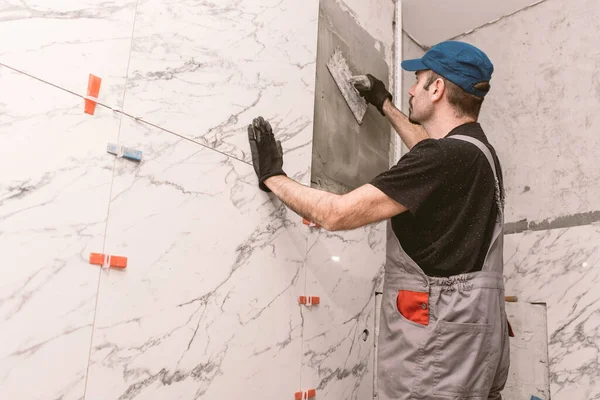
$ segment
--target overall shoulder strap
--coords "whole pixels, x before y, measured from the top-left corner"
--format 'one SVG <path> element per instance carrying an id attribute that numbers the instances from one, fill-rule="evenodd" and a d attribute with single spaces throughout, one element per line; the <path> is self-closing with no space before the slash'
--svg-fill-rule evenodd
<path id="1" fill-rule="evenodd" d="M 495 164 L 494 159 L 490 150 L 484 143 L 477 139 L 469 136 L 463 135 L 454 135 L 452 136 L 448 136 L 448 138 L 462 140 L 473 144 L 479 148 L 483 153 L 487 159 L 492 169 L 496 181 L 498 181 L 498 177 Z"/>
<path id="2" fill-rule="evenodd" d="M 503 215 L 504 211 L 504 204 L 500 190 L 499 180 L 494 159 L 490 150 L 484 143 L 477 139 L 469 136 L 463 135 L 455 135 L 451 136 L 448 136 L 448 138 L 465 141 L 477 146 L 480 150 L 485 156 L 492 170 L 495 180 L 495 184 L 496 200 L 499 210 L 499 214 Z"/>
<path id="3" fill-rule="evenodd" d="M 495 200 L 498 208 L 498 212 L 496 217 L 496 221 L 492 235 L 492 239 L 486 255 L 482 271 L 486 271 L 497 272 L 502 274 L 503 270 L 503 236 L 504 214 L 504 203 L 500 190 L 499 181 L 493 156 L 488 147 L 479 140 L 466 135 L 455 135 L 448 137 L 472 143 L 480 149 L 487 159 L 492 169 L 495 179 Z"/>

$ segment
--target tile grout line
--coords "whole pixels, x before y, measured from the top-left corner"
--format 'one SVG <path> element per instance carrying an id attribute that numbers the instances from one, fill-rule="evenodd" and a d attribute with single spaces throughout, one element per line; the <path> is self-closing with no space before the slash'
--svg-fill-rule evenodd
<path id="1" fill-rule="evenodd" d="M 515 11 L 501 16 L 495 19 L 478 26 L 454 36 L 448 39 L 443 40 L 456 40 L 462 37 L 464 37 L 476 32 L 483 28 L 488 26 L 493 25 L 500 21 L 513 16 L 521 12 L 537 6 L 549 0 L 538 0 L 536 2 L 521 8 Z M 402 32 L 422 50 L 426 52 L 432 47 L 430 46 L 424 45 L 419 42 L 416 38 L 407 31 L 403 29 Z"/>
<path id="2" fill-rule="evenodd" d="M 100 290 L 103 267 L 100 267 L 97 286 L 96 299 L 94 310 L 88 357 L 88 361 L 86 371 L 83 398 L 83 400 L 86 400 L 90 366 L 93 346 L 97 312 L 100 294 Z M 102 253 L 106 255 L 106 242 L 108 230 L 112 195 L 115 175 L 118 158 L 114 158 L 109 194 L 102 248 Z M 130 50 L 126 70 L 126 75 L 124 85 L 122 100 L 122 106 L 124 106 L 125 102 L 131 57 L 137 17 L 138 11 L 139 0 L 137 0 L 134 13 L 134 17 L 131 36 Z M 117 142 L 118 144 L 121 131 L 123 116 L 121 113 L 117 134 Z"/>
<path id="3" fill-rule="evenodd" d="M 515 11 L 501 16 L 495 19 L 474 28 L 468 31 L 464 32 L 447 40 L 455 40 L 464 36 L 466 36 L 476 32 L 485 27 L 496 24 L 498 22 L 522 12 L 537 6 L 549 0 L 539 0 L 534 3 L 519 9 Z"/>
<path id="4" fill-rule="evenodd" d="M 300 308 L 300 312 L 302 324 L 301 328 L 300 363 L 300 376 L 299 391 L 304 392 L 305 387 L 303 387 L 305 367 L 304 361 L 305 341 L 305 327 L 307 319 L 305 319 L 305 314 L 308 318 L 308 309 L 299 304 L 297 300 L 298 305 Z M 318 237 L 320 234 L 311 232 L 311 228 L 306 225 L 306 231 L 304 252 L 305 256 L 303 264 L 304 274 L 303 292 L 299 295 L 308 296 L 308 279 L 309 253 L 311 249 L 310 243 L 311 235 L 315 233 Z M 307 314 L 303 313 L 307 310 Z M 309 170 L 309 176 L 310 174 L 310 168 Z"/>
<path id="5" fill-rule="evenodd" d="M 422 44 L 416 40 L 416 38 L 407 31 L 403 29 L 402 28 L 402 33 L 403 33 L 415 44 L 422 50 L 425 52 L 428 51 L 429 47 Z"/>
<path id="6" fill-rule="evenodd" d="M 85 100 L 85 97 L 75 92 L 52 83 L 44 80 L 28 73 L 0 62 L 0 66 L 4 67 L 13 71 L 29 77 L 45 84 L 47 84 L 56 88 L 81 98 Z"/>
<path id="7" fill-rule="evenodd" d="M 304 356 L 304 336 L 305 326 L 304 309 L 301 304 L 298 304 L 300 311 L 302 324 L 301 331 L 300 360 L 300 376 L 299 389 L 302 393 L 305 390 L 302 386 L 303 382 L 304 362 L 303 354 Z M 303 291 L 301 295 L 307 296 L 307 271 L 309 255 L 308 256 L 309 249 L 310 229 L 307 230 L 305 245 L 305 258 L 303 263 L 304 281 L 304 286 Z"/>
<path id="8" fill-rule="evenodd" d="M 140 123 L 148 125 L 165 132 L 183 139 L 229 158 L 236 160 L 247 165 L 252 165 L 251 163 L 225 152 L 199 142 L 193 139 L 155 124 L 138 117 L 136 117 L 122 110 L 115 108 L 96 100 L 96 104 L 112 111 L 128 117 Z M 23 71 L 0 62 L 0 66 L 4 67 L 13 71 L 21 74 L 58 89 L 66 92 L 85 100 L 87 97 L 80 94 L 35 76 Z M 126 91 L 125 87 L 124 91 Z M 136 7 L 137 9 L 137 2 Z"/>
<path id="9" fill-rule="evenodd" d="M 217 149 L 211 147 L 203 144 L 195 140 L 185 136 L 177 133 L 166 128 L 161 127 L 152 123 L 136 117 L 132 115 L 121 110 L 113 109 L 108 106 L 104 106 L 111 109 L 116 112 L 120 113 L 137 121 L 141 123 L 146 124 L 163 131 L 183 139 L 201 146 L 207 149 L 215 152 L 248 165 L 252 165 L 251 163 Z"/>

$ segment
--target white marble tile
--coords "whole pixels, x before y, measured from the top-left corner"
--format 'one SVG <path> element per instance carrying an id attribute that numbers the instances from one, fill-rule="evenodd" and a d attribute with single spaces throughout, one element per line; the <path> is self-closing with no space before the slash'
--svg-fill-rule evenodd
<path id="1" fill-rule="evenodd" d="M 83 397 L 100 269 L 88 263 L 90 252 L 102 252 L 103 241 L 114 158 L 105 152 L 106 142 L 116 140 L 120 116 L 99 107 L 94 117 L 83 113 L 83 101 L 79 98 L 32 79 L 0 67 L 0 214 L 0 253 L 6 263 L 0 286 L 0 397 L 8 399 L 79 399 Z"/>
<path id="2" fill-rule="evenodd" d="M 485 50 L 495 67 L 491 83 L 492 87 L 482 107 L 481 123 L 486 133 L 498 152 L 503 168 L 506 185 L 506 223 L 525 219 L 538 223 L 547 219 L 599 210 L 600 184 L 597 150 L 600 146 L 600 112 L 600 93 L 597 88 L 600 77 L 600 57 L 597 50 L 600 4 L 597 0 L 574 0 L 570 1 L 545 1 L 459 39 L 475 45 Z"/>
<path id="3" fill-rule="evenodd" d="M 431 47 L 440 42 L 451 39 L 503 17 L 518 12 L 541 0 L 507 0 L 499 2 L 488 2 L 476 0 L 461 0 L 460 3 L 454 2 L 448 2 L 440 3 L 435 0 L 406 0 L 402 2 L 403 10 L 403 29 L 424 46 Z"/>
<path id="4" fill-rule="evenodd" d="M 127 70 L 135 12 L 136 0 L 5 0 L 0 3 L 0 35 L 3 39 L 0 45 L 0 62 L 81 95 L 86 95 L 88 77 L 90 73 L 103 78 L 99 96 L 100 100 L 112 106 L 118 106 L 122 103 L 124 80 Z"/>
<path id="5" fill-rule="evenodd" d="M 131 114 L 199 141 L 204 144 L 245 160 L 250 160 L 243 133 L 248 122 L 259 115 L 269 119 L 277 132 L 288 155 L 288 161 L 303 159 L 305 155 L 297 153 L 310 149 L 313 113 L 318 1 L 301 2 L 290 0 L 226 0 L 215 2 L 139 0 L 130 64 L 127 97 L 124 108 Z M 308 183 L 309 177 L 295 176 Z M 303 167 L 308 167 L 310 162 L 304 162 Z"/>
<path id="6" fill-rule="evenodd" d="M 130 399 L 228 399 L 244 396 L 269 399 L 289 398 L 299 389 L 302 321 L 297 299 L 303 287 L 307 232 L 299 218 L 258 189 L 254 170 L 250 165 L 133 120 L 126 120 L 120 134 L 121 144 L 143 150 L 143 159 L 140 165 L 120 158 L 114 179 L 106 242 L 107 253 L 129 257 L 127 270 L 107 270 L 102 273 L 87 394 L 87 399 L 125 398 Z"/>
<path id="7" fill-rule="evenodd" d="M 600 282 L 600 226 L 590 225 L 570 228 L 526 233 L 505 236 L 505 271 L 507 295 L 517 295 L 520 301 L 538 301 L 547 303 L 550 367 L 551 394 L 553 399 L 587 399 L 600 398 L 600 385 L 597 380 L 600 336 L 600 296 L 596 290 Z"/>
<path id="8" fill-rule="evenodd" d="M 300 388 L 302 333 L 302 320 L 297 299 L 304 285 L 307 231 L 296 216 L 258 189 L 255 174 L 249 160 L 246 126 L 260 114 L 269 120 L 284 147 L 286 173 L 307 184 L 309 180 L 312 132 L 317 5 L 293 2 L 237 1 L 216 3 L 139 1 L 124 109 L 129 113 L 199 142 L 194 143 L 129 119 L 120 136 L 121 144 L 143 150 L 144 158 L 140 165 L 119 159 L 111 200 L 107 238 L 107 251 L 130 258 L 127 271 L 105 271 L 102 276 L 88 387 L 88 399 L 133 398 L 223 399 L 245 396 L 273 399 L 289 398 Z"/>
<path id="9" fill-rule="evenodd" d="M 550 399 L 549 370 L 546 305 L 538 303 L 530 303 L 522 302 L 505 302 L 506 314 L 515 336 L 510 339 L 510 365 L 508 378 L 502 394 L 503 398 L 510 399 L 530 399 L 533 394 L 541 399 Z"/>
<path id="10" fill-rule="evenodd" d="M 309 249 L 307 255 L 307 274 L 305 295 L 310 296 L 320 296 L 321 303 L 317 306 L 303 307 L 304 333 L 303 360 L 303 389 L 317 388 L 317 397 L 327 399 L 360 399 L 373 398 L 373 388 L 375 347 L 375 292 L 380 286 L 385 259 L 385 222 L 354 230 L 332 233 L 319 229 L 312 229 L 309 238 Z"/>

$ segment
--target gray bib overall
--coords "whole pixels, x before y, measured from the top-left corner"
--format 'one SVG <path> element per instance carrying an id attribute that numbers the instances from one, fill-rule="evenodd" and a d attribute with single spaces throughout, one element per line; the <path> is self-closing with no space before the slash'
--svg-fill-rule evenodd
<path id="1" fill-rule="evenodd" d="M 501 399 L 500 393 L 507 379 L 509 364 L 509 352 L 508 329 L 504 303 L 503 260 L 503 211 L 499 210 L 497 221 L 482 271 L 452 276 L 448 278 L 435 278 L 426 276 L 422 270 L 403 250 L 388 221 L 387 255 L 381 313 L 378 359 L 379 400 L 398 399 Z M 483 152 L 490 163 L 498 184 L 498 179 L 492 154 L 486 146 L 476 139 L 466 136 L 456 135 L 448 138 L 466 141 L 476 146 Z"/>

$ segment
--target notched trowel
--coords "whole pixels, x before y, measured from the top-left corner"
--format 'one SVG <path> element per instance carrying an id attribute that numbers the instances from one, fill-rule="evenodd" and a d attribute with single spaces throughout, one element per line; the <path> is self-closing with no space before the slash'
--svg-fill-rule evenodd
<path id="1" fill-rule="evenodd" d="M 369 90 L 371 83 L 366 75 L 352 76 L 350 69 L 347 62 L 340 49 L 336 49 L 327 63 L 327 67 L 335 82 L 347 103 L 357 122 L 361 124 L 367 109 L 367 103 L 360 95 L 354 85 L 359 85 Z"/>

